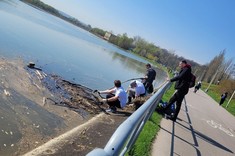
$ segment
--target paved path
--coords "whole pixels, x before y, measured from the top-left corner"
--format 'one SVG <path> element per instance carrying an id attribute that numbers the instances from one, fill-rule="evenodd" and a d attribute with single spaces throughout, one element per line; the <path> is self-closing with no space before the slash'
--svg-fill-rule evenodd
<path id="1" fill-rule="evenodd" d="M 185 100 L 182 105 L 180 113 L 176 122 L 173 122 L 170 120 L 163 119 L 161 122 L 161 129 L 153 145 L 152 156 L 235 156 L 235 117 L 233 116 L 201 90 L 195 93 L 191 89 L 187 95 L 186 94 Z"/>

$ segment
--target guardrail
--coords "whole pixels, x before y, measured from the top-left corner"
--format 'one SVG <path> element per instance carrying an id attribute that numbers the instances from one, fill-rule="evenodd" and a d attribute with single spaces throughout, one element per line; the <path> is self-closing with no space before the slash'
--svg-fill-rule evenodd
<path id="1" fill-rule="evenodd" d="M 153 95 L 137 110 L 120 125 L 116 130 L 106 145 L 104 149 L 98 148 L 94 149 L 94 150 L 87 154 L 87 156 L 116 156 L 121 155 L 121 156 L 125 155 L 126 152 L 129 151 L 132 146 L 135 142 L 144 125 L 146 122 L 151 116 L 157 105 L 161 99 L 166 90 L 168 90 L 172 83 L 168 82 L 168 83 L 163 84 L 163 86 Z"/>

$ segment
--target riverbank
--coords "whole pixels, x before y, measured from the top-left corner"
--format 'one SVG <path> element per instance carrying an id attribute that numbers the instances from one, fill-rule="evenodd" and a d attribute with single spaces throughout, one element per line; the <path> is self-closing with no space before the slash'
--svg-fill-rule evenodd
<path id="1" fill-rule="evenodd" d="M 8 60 L 4 58 L 0 58 L 0 69 L 1 73 L 0 80 L 0 102 L 1 100 L 0 109 L 0 122 L 1 126 L 0 141 L 0 155 L 12 155 L 10 156 L 21 155 L 38 147 L 58 136 L 80 125 L 84 124 L 99 114 L 103 112 L 103 110 L 107 108 L 107 105 L 99 105 L 96 98 L 92 94 L 92 90 L 83 86 L 64 80 L 59 76 L 47 74 L 40 70 L 28 68 L 21 58 L 14 60 Z M 101 120 L 101 122 L 108 124 L 105 128 L 106 128 L 110 135 L 104 138 L 108 139 L 115 129 L 118 125 L 127 118 L 126 113 L 130 114 L 132 113 L 124 110 L 124 115 L 117 124 L 116 122 L 116 118 L 112 119 L 112 124 L 109 124 L 108 116 L 104 113 L 106 120 Z M 83 147 L 84 152 L 88 152 L 93 148 L 100 147 L 95 143 L 91 146 L 86 144 L 87 142 L 80 144 L 79 139 L 75 142 Z M 94 138 L 94 142 L 98 143 L 103 146 L 107 143 L 105 142 L 100 142 Z M 99 132 L 104 136 L 105 136 L 105 133 Z M 89 133 L 94 133 L 95 129 Z M 83 137 L 85 135 L 79 135 L 79 137 Z"/>
<path id="2" fill-rule="evenodd" d="M 75 112 L 65 107 L 63 108 L 56 106 L 46 98 L 56 98 L 47 88 L 43 86 L 42 81 L 42 76 L 47 76 L 40 74 L 38 70 L 32 70 L 27 68 L 24 63 L 21 59 L 15 60 L 7 60 L 1 57 L 0 64 L 1 75 L 0 78 L 0 92 L 1 94 L 0 99 L 1 103 L 0 108 L 1 120 L 0 118 L 1 130 L 0 136 L 1 138 L 0 155 L 20 155 L 46 142 L 56 136 L 79 124 L 86 122 L 87 119 Z"/>

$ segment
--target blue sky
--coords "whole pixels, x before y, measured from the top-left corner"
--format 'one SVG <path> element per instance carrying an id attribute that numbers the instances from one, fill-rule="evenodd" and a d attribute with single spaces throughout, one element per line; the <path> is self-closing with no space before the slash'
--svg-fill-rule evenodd
<path id="1" fill-rule="evenodd" d="M 233 58 L 235 63 L 235 14 L 235 0 L 170 0 L 100 0 L 40 0 L 64 12 L 93 27 L 98 27 L 107 31 L 111 31 L 115 34 L 120 34 L 127 33 L 128 37 L 140 36 L 149 42 L 173 52 L 178 55 L 202 64 L 208 63 L 225 48 L 226 50 L 226 60 Z"/>

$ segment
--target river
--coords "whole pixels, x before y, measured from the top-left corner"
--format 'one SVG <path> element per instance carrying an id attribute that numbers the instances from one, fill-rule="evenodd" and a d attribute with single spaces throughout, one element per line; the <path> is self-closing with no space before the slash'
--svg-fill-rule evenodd
<path id="1" fill-rule="evenodd" d="M 102 90 L 113 86 L 113 82 L 116 78 L 122 81 L 137 77 L 143 77 L 146 71 L 145 66 L 147 61 L 138 57 L 128 52 L 124 51 L 86 31 L 45 12 L 34 8 L 17 0 L 0 0 L 0 57 L 10 59 L 24 59 L 25 65 L 30 61 L 35 62 L 37 67 L 42 68 L 43 71 L 50 74 L 55 74 L 60 76 L 67 80 L 84 85 L 92 89 Z M 64 126 L 64 120 L 56 114 L 50 113 L 42 108 L 32 101 L 30 101 L 19 93 L 15 93 L 12 97 L 8 98 L 4 97 L 0 99 L 0 122 L 1 126 L 0 143 L 0 154 L 10 155 L 17 150 L 16 143 L 25 135 L 19 129 L 25 128 L 26 130 L 31 128 L 34 132 L 28 136 L 39 133 L 36 128 L 40 129 L 40 135 L 44 136 L 39 138 L 44 138 L 54 133 L 54 129 L 58 129 Z M 156 80 L 154 83 L 156 88 L 163 83 L 167 74 L 157 68 L 157 75 Z M 4 89 L 8 89 L 12 93 L 16 92 L 11 88 L 5 88 L 2 81 L 0 88 L 1 95 Z M 5 80 L 5 75 L 1 74 L 1 79 L 7 82 L 11 79 Z M 125 82 L 124 86 L 125 88 L 129 85 Z"/>
<path id="2" fill-rule="evenodd" d="M 94 89 L 104 89 L 113 85 L 113 80 L 118 79 L 122 81 L 137 77 L 142 77 L 145 73 L 145 65 L 146 61 L 130 53 L 124 51 L 116 47 L 86 31 L 75 26 L 49 14 L 31 7 L 26 4 L 16 0 L 11 0 L 9 1 L 0 1 L 0 17 L 1 21 L 0 28 L 0 56 L 12 58 L 17 57 L 22 57 L 26 61 L 33 61 L 40 67 L 49 73 L 55 73 L 65 78 L 65 79 L 74 81 Z M 165 76 L 166 76 L 163 72 L 159 70 L 157 76 L 156 86 L 162 83 Z"/>

